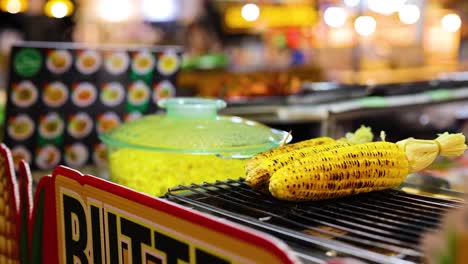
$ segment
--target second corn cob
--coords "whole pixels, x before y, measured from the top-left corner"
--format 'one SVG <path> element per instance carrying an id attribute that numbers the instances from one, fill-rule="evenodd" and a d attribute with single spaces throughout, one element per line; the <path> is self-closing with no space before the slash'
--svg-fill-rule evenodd
<path id="1" fill-rule="evenodd" d="M 318 137 L 320 138 L 315 138 L 298 142 L 296 143 L 286 145 L 266 151 L 255 156 L 247 161 L 245 166 L 245 170 L 247 174 L 264 161 L 275 157 L 276 156 L 293 151 L 298 149 L 320 145 L 336 141 L 332 138 L 328 137 Z"/>
<path id="2" fill-rule="evenodd" d="M 315 138 L 276 148 L 260 154 L 247 161 L 245 169 L 246 171 L 246 183 L 253 188 L 265 193 L 268 193 L 268 187 L 269 179 L 273 173 L 282 167 L 286 166 L 294 161 L 319 152 L 337 148 L 344 146 L 348 146 L 352 144 L 371 142 L 373 138 L 373 134 L 370 127 L 362 126 L 353 133 L 347 133 L 345 138 L 340 139 L 336 141 L 329 137 L 323 137 Z"/>
<path id="3" fill-rule="evenodd" d="M 256 167 L 247 173 L 246 178 L 246 183 L 253 188 L 260 190 L 267 189 L 269 180 L 271 176 L 278 170 L 294 162 L 295 161 L 319 152 L 325 151 L 338 148 L 345 146 L 349 146 L 350 144 L 344 141 L 336 141 L 322 140 L 322 138 L 317 138 L 315 142 L 316 145 L 311 145 L 308 147 L 297 149 L 291 151 L 276 155 L 274 157 L 262 160 Z"/>
<path id="4" fill-rule="evenodd" d="M 312 147 L 330 143 L 336 141 L 332 138 L 328 137 L 318 137 L 298 142 L 291 144 L 281 146 L 258 154 L 246 162 L 245 169 L 246 174 L 247 174 L 266 160 L 275 158 L 277 156 L 293 151 L 303 148 Z M 339 139 L 339 141 L 344 141 L 353 144 L 372 142 L 374 136 L 370 127 L 361 126 L 354 132 L 347 132 L 344 138 Z"/>

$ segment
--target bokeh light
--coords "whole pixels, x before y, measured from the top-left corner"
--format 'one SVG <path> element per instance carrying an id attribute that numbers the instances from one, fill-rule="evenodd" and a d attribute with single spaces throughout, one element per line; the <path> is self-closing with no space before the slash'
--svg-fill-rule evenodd
<path id="1" fill-rule="evenodd" d="M 362 36 L 369 36 L 375 32 L 376 28 L 376 21 L 373 17 L 369 16 L 361 16 L 357 18 L 356 19 L 354 23 L 354 27 L 357 33 Z"/>
<path id="2" fill-rule="evenodd" d="M 250 3 L 251 4 L 247 4 L 242 7 L 241 12 L 242 17 L 247 21 L 253 21 L 257 20 L 260 14 L 260 9 L 256 4 Z"/>
<path id="3" fill-rule="evenodd" d="M 132 5 L 129 0 L 99 0 L 97 7 L 97 11 L 100 17 L 105 20 L 111 22 L 121 22 L 129 19 L 131 14 Z"/>
<path id="4" fill-rule="evenodd" d="M 380 14 L 389 15 L 399 11 L 404 5 L 406 2 L 406 0 L 368 0 L 368 8 L 373 11 Z"/>
<path id="5" fill-rule="evenodd" d="M 27 1 L 23 0 L 4 0 L 2 1 L 0 0 L 0 6 L 1 10 L 9 13 L 14 14 L 22 12 L 26 10 L 27 8 Z"/>
<path id="6" fill-rule="evenodd" d="M 180 8 L 177 1 L 173 0 L 156 1 L 154 0 L 142 0 L 141 10 L 143 15 L 147 20 L 157 22 L 164 22 L 171 21 L 176 19 L 178 10 Z"/>
<path id="7" fill-rule="evenodd" d="M 419 20 L 420 16 L 420 10 L 418 6 L 410 4 L 406 5 L 405 5 L 400 9 L 398 14 L 401 21 L 406 24 L 413 24 L 417 22 Z"/>
<path id="8" fill-rule="evenodd" d="M 360 0 L 344 0 L 344 4 L 349 7 L 355 7 L 359 5 L 360 4 Z"/>
<path id="9" fill-rule="evenodd" d="M 337 28 L 343 26 L 346 22 L 347 16 L 346 12 L 343 8 L 337 7 L 329 7 L 325 10 L 324 15 L 324 20 L 327 25 L 331 27 Z"/>
<path id="10" fill-rule="evenodd" d="M 456 14 L 448 14 L 444 16 L 441 21 L 442 27 L 445 31 L 450 32 L 452 33 L 457 31 L 460 29 L 462 22 L 460 17 Z"/>
<path id="11" fill-rule="evenodd" d="M 51 0 L 47 1 L 44 7 L 44 11 L 47 16 L 58 18 L 62 18 L 69 15 L 73 12 L 74 7 L 73 3 L 69 0 Z"/>

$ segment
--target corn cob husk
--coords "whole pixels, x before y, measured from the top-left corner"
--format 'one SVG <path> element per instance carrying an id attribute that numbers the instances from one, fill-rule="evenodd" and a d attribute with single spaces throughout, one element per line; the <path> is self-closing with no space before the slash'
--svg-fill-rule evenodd
<path id="1" fill-rule="evenodd" d="M 374 136 L 370 127 L 362 126 L 361 127 L 357 129 L 354 133 L 349 132 L 345 134 L 345 137 L 339 140 L 344 140 L 352 144 L 359 144 L 371 142 L 373 141 Z"/>
<path id="2" fill-rule="evenodd" d="M 465 141 L 465 137 L 462 133 L 454 134 L 450 134 L 446 132 L 441 134 L 434 140 L 423 140 L 410 138 L 397 142 L 396 144 L 403 148 L 406 153 L 406 156 L 409 162 L 409 172 L 417 172 L 427 167 L 434 162 L 438 155 L 450 157 L 462 155 L 466 149 Z"/>

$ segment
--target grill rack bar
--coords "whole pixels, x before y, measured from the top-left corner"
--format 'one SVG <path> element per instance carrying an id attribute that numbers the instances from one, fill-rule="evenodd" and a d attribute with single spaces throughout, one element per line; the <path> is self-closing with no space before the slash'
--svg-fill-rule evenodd
<path id="1" fill-rule="evenodd" d="M 395 213 L 391 213 L 384 211 L 379 211 L 375 209 L 372 209 L 368 207 L 361 206 L 357 205 L 360 203 L 353 204 L 349 204 L 340 202 L 341 203 L 337 203 L 337 205 L 332 205 L 337 207 L 340 206 L 340 208 L 346 207 L 368 212 L 376 214 L 380 213 L 382 216 L 386 216 L 390 218 L 388 218 L 380 217 L 385 221 L 397 223 L 404 223 L 410 226 L 411 227 L 415 227 L 419 228 L 422 227 L 417 225 L 418 224 L 419 224 L 427 226 L 432 226 L 433 222 L 408 217 L 394 214 Z M 403 222 L 403 220 L 408 222 Z"/>
<path id="2" fill-rule="evenodd" d="M 370 260 L 382 263 L 403 264 L 409 264 L 413 263 L 397 258 L 383 256 L 370 251 L 363 250 L 357 247 L 352 246 L 348 244 L 337 241 L 324 239 L 320 237 L 316 237 L 312 238 L 306 237 L 300 232 L 292 231 L 286 228 L 276 226 L 258 221 L 254 218 L 246 217 L 242 215 L 221 209 L 180 196 L 174 196 L 171 194 L 167 194 L 168 199 L 176 198 L 176 200 L 182 201 L 201 209 L 204 209 L 211 212 L 214 212 L 218 215 L 225 216 L 232 220 L 251 226 L 263 231 L 270 233 L 279 237 L 301 242 L 304 244 L 315 246 L 328 250 L 334 250 L 368 260 Z"/>
<path id="3" fill-rule="evenodd" d="M 171 201 L 188 204 L 196 209 L 201 209 L 279 236 L 287 242 L 294 241 L 302 244 L 325 249 L 330 249 L 359 258 L 380 263 L 407 263 L 416 262 L 422 257 L 418 243 L 422 233 L 438 227 L 441 216 L 448 210 L 462 206 L 460 202 L 410 194 L 396 190 L 389 190 L 357 195 L 349 197 L 316 202 L 296 203 L 281 201 L 259 193 L 249 187 L 241 180 L 218 181 L 214 183 L 193 184 L 188 186 L 180 186 L 170 189 L 166 196 Z"/>
<path id="4" fill-rule="evenodd" d="M 315 217 L 321 218 L 327 220 L 318 220 L 311 217 L 307 217 L 302 214 L 296 214 L 294 207 L 291 212 L 292 213 L 299 218 L 308 222 L 314 222 L 320 225 L 328 226 L 343 230 L 344 231 L 383 242 L 387 241 L 392 244 L 400 246 L 411 247 L 412 245 L 407 243 L 401 242 L 398 240 L 390 238 L 385 239 L 374 234 L 376 233 L 383 233 L 383 231 L 370 227 L 357 224 L 347 221 L 340 219 L 336 220 L 336 221 L 345 225 L 340 227 L 337 223 L 333 223 L 332 217 L 312 212 L 302 211 Z M 269 208 L 260 204 L 259 203 L 259 207 L 262 207 L 262 210 L 276 211 L 279 216 L 282 213 L 273 207 L 274 208 Z M 209 183 L 204 183 L 204 186 L 215 187 L 222 189 L 225 191 L 229 192 L 229 190 Z M 235 204 L 240 205 L 246 203 L 241 199 L 230 197 L 238 202 Z M 305 229 L 309 229 L 310 226 L 302 224 L 294 223 L 297 225 Z M 331 234 L 343 238 L 348 237 L 345 235 L 335 234 L 331 233 Z M 362 229 L 366 229 L 375 233 L 367 233 L 362 231 Z M 192 185 L 210 191 L 206 189 L 206 188 L 196 184 Z M 386 249 L 389 249 L 382 244 L 376 244 Z M 229 196 L 226 194 L 220 194 L 221 196 L 225 197 Z M 241 192 L 237 194 L 244 196 Z M 406 239 L 410 239 L 409 237 L 405 237 Z M 359 229 L 352 229 L 357 228 Z"/>

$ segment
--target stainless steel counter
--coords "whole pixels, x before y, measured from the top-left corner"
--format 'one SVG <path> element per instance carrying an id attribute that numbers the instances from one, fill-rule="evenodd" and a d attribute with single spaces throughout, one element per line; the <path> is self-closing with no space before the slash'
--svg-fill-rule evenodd
<path id="1" fill-rule="evenodd" d="M 454 89 L 439 89 L 421 93 L 403 95 L 385 96 L 370 96 L 334 102 L 312 104 L 291 104 L 253 105 L 231 106 L 221 111 L 222 114 L 239 116 L 265 123 L 271 123 L 288 124 L 301 122 L 320 123 L 320 135 L 341 136 L 344 130 L 340 128 L 340 122 L 359 117 L 372 116 L 381 113 L 396 112 L 404 112 L 432 105 L 447 104 L 464 101 L 468 101 L 468 87 Z"/>

